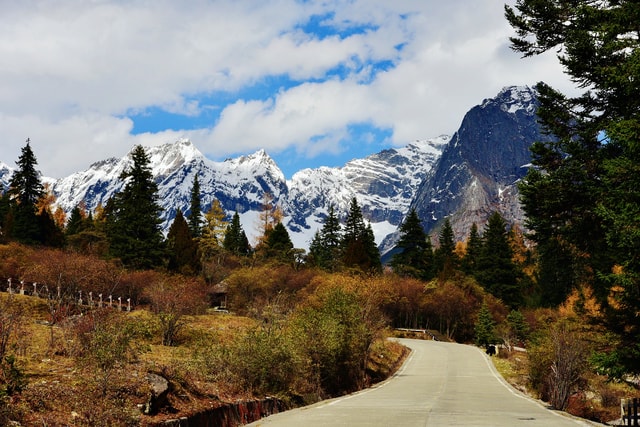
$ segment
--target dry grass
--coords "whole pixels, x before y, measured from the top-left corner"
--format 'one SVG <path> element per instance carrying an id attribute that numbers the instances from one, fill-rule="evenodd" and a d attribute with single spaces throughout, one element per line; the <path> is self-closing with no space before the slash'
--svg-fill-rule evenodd
<path id="1" fill-rule="evenodd" d="M 25 315 L 21 332 L 11 344 L 11 352 L 17 356 L 18 367 L 24 374 L 28 384 L 21 394 L 13 397 L 11 403 L 15 416 L 26 425 L 86 425 L 91 422 L 86 408 L 96 405 L 98 411 L 103 410 L 117 424 L 121 419 L 140 417 L 140 412 L 135 405 L 144 403 L 149 391 L 144 379 L 147 372 L 158 372 L 170 381 L 172 390 L 169 399 L 169 411 L 154 417 L 142 418 L 157 421 L 219 405 L 223 402 L 249 398 L 245 391 L 230 388 L 225 384 L 217 384 L 205 373 L 194 354 L 209 346 L 218 346 L 231 342 L 246 331 L 255 327 L 257 322 L 250 318 L 212 311 L 205 314 L 183 317 L 184 326 L 178 337 L 178 345 L 173 347 L 162 346 L 156 317 L 147 310 L 141 309 L 124 314 L 134 326 L 135 338 L 132 344 L 137 350 L 137 358 L 123 368 L 115 371 L 109 399 L 116 395 L 121 412 L 113 416 L 107 413 L 113 406 L 112 400 L 96 399 L 94 372 L 73 355 L 74 343 L 73 328 L 62 323 L 50 326 L 47 300 L 27 296 L 13 295 L 14 300 L 22 305 Z M 388 341 L 385 345 L 377 344 L 368 369 L 372 381 L 379 381 L 394 371 L 404 356 L 403 347 Z M 0 298 L 8 298 L 8 294 L 0 293 Z"/>
<path id="2" fill-rule="evenodd" d="M 620 417 L 620 398 L 640 395 L 639 391 L 625 383 L 609 381 L 606 377 L 590 373 L 586 378 L 585 385 L 582 390 L 571 397 L 567 412 L 579 417 L 605 423 L 616 420 Z M 499 356 L 491 358 L 495 367 L 505 380 L 517 389 L 534 398 L 539 398 L 533 391 L 528 388 L 528 361 L 527 354 L 522 352 L 511 352 L 510 354 L 504 353 Z"/>

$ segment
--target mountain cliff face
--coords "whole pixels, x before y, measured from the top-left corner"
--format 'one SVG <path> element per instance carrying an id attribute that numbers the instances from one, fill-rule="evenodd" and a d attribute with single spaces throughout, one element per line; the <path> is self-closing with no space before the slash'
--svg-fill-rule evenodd
<path id="1" fill-rule="evenodd" d="M 415 141 L 401 148 L 385 150 L 362 159 L 355 159 L 338 168 L 323 167 L 298 171 L 288 182 L 275 163 L 264 150 L 245 156 L 220 162 L 209 161 L 188 139 L 147 149 L 153 174 L 159 188 L 160 203 L 163 207 L 163 225 L 167 231 L 179 207 L 188 215 L 192 183 L 196 173 L 200 182 L 203 210 L 208 210 L 213 200 L 217 198 L 230 216 L 234 211 L 240 212 L 243 227 L 251 239 L 265 194 L 269 193 L 285 214 L 284 222 L 296 247 L 307 248 L 315 232 L 320 228 L 330 206 L 334 206 L 339 216 L 345 217 L 352 197 L 356 197 L 366 219 L 370 222 L 383 251 L 390 249 L 397 237 L 397 228 L 411 207 L 415 208 L 422 219 L 425 230 L 432 233 L 446 216 L 450 217 L 458 238 L 465 238 L 473 221 L 483 226 L 491 211 L 499 210 L 510 223 L 522 222 L 522 213 L 517 198 L 516 182 L 523 177 L 530 159 L 529 148 L 533 141 L 545 139 L 536 120 L 537 101 L 533 90 L 526 87 L 508 87 L 495 98 L 489 99 L 468 111 L 454 137 L 442 136 L 429 140 Z M 58 180 L 42 179 L 50 184 L 60 206 L 68 213 L 82 201 L 92 211 L 122 189 L 121 173 L 132 164 L 128 156 L 95 162 L 88 169 Z M 0 163 L 0 188 L 6 188 L 13 169 Z"/>
<path id="2" fill-rule="evenodd" d="M 459 129 L 454 135 L 432 171 L 422 184 L 412 204 L 422 220 L 425 230 L 432 231 L 441 224 L 445 216 L 449 218 L 458 239 L 465 239 L 473 222 L 481 229 L 492 212 L 499 211 L 509 224 L 522 224 L 523 214 L 518 199 L 517 182 L 525 176 L 531 160 L 529 148 L 534 141 L 548 140 L 537 121 L 536 112 L 539 104 L 534 90 L 528 87 L 509 87 L 502 90 L 497 97 L 486 100 L 481 104 L 472 108 L 465 116 Z"/>

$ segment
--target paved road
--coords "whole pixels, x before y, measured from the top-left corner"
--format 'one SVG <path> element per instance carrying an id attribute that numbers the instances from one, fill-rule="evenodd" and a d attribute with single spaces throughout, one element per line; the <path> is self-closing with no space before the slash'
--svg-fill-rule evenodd
<path id="1" fill-rule="evenodd" d="M 402 339 L 402 343 L 413 350 L 407 362 L 393 378 L 373 388 L 351 395 L 270 416 L 248 425 L 265 427 L 362 426 L 422 426 L 510 426 L 545 426 L 572 427 L 594 425 L 585 421 L 571 418 L 545 408 L 537 402 L 525 397 L 507 385 L 497 373 L 488 357 L 476 347 L 433 341 L 409 340 Z"/>

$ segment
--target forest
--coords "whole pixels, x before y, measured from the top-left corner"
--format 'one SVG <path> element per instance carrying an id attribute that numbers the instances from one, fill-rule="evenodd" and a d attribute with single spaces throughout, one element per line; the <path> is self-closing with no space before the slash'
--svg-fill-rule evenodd
<path id="1" fill-rule="evenodd" d="M 554 139 L 532 145 L 533 165 L 518 187 L 527 222 L 521 227 L 509 225 L 496 210 L 484 224 L 474 224 L 463 241 L 456 241 L 446 217 L 434 233 L 426 234 L 414 209 L 409 212 L 400 228 L 400 237 L 390 261 L 384 264 L 355 197 L 345 219 L 330 209 L 307 252 L 293 247 L 277 205 L 265 194 L 258 242 L 249 242 L 236 212 L 228 216 L 215 201 L 207 212 L 202 212 L 197 176 L 192 185 L 190 209 L 178 212 L 166 236 L 160 230 L 158 195 L 143 146 L 134 148 L 131 168 L 122 174 L 123 190 L 91 213 L 81 204 L 66 217 L 39 178 L 36 156 L 27 139 L 8 189 L 0 198 L 0 280 L 0 334 L 0 420 L 30 425 L 151 425 L 163 417 L 194 412 L 226 401 L 274 396 L 293 407 L 363 388 L 390 375 L 404 356 L 402 348 L 389 339 L 397 328 L 426 330 L 424 337 L 502 348 L 495 362 L 516 386 L 562 410 L 605 422 L 619 414 L 620 398 L 639 395 L 640 345 L 640 86 L 637 26 L 640 10 L 635 2 L 518 1 L 505 9 L 506 19 L 516 32 L 510 47 L 526 57 L 553 51 L 569 75 L 585 92 L 570 98 L 542 82 L 536 86 L 542 103 L 537 116 Z M 160 376 L 169 383 L 169 394 L 161 403 L 149 398 L 148 374 Z"/>

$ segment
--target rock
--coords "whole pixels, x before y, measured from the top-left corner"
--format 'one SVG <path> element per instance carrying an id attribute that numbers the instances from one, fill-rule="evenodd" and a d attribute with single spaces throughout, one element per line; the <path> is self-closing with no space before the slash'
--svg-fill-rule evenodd
<path id="1" fill-rule="evenodd" d="M 169 384 L 168 380 L 161 376 L 153 373 L 148 373 L 146 378 L 149 383 L 151 390 L 149 398 L 146 404 L 142 405 L 142 412 L 146 415 L 153 415 L 157 414 L 158 410 L 164 406 L 167 402 L 167 397 L 169 390 Z"/>

